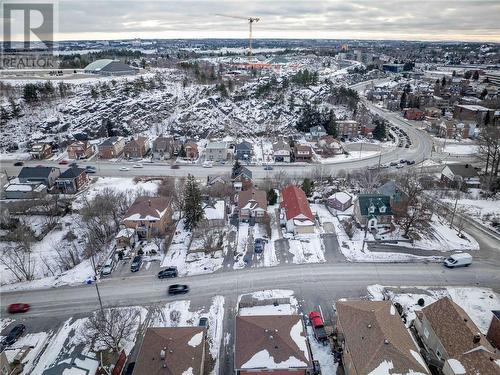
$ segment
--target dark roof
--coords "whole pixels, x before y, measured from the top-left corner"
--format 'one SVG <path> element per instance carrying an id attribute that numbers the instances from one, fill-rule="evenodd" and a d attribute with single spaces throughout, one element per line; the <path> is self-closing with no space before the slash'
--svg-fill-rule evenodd
<path id="1" fill-rule="evenodd" d="M 23 167 L 18 176 L 20 178 L 47 178 L 54 169 L 58 169 L 59 168 L 51 167 Z"/>
<path id="2" fill-rule="evenodd" d="M 267 211 L 267 195 L 266 191 L 251 188 L 251 189 L 239 192 L 238 197 L 238 207 L 240 210 L 249 204 L 247 208 L 252 209 L 260 208 Z"/>
<path id="3" fill-rule="evenodd" d="M 462 177 L 465 178 L 477 177 L 478 175 L 477 171 L 474 169 L 472 165 L 468 164 L 450 164 L 446 166 L 451 170 L 451 172 L 455 175 L 457 175 Z"/>
<path id="4" fill-rule="evenodd" d="M 406 374 L 410 373 L 429 374 L 428 369 L 420 364 L 424 361 L 419 354 L 419 350 L 407 330 L 391 301 L 339 300 L 336 305 L 339 323 L 338 327 L 343 335 L 351 356 L 357 374 L 366 374 L 371 373 L 385 361 L 391 362 L 393 366 L 391 373 Z"/>
<path id="5" fill-rule="evenodd" d="M 166 211 L 170 206 L 170 200 L 166 198 L 162 197 L 153 197 L 143 196 L 137 198 L 127 211 L 125 215 L 124 221 L 129 221 L 152 220 L 154 219 L 159 220 L 165 215 Z"/>
<path id="6" fill-rule="evenodd" d="M 251 143 L 247 142 L 248 141 L 243 141 L 235 146 L 235 150 L 238 151 L 242 151 L 247 150 L 252 151 L 253 148 Z"/>
<path id="7" fill-rule="evenodd" d="M 251 365 L 246 365 L 254 356 L 263 351 L 267 351 L 268 355 L 274 360 L 274 364 L 279 364 L 288 360 L 293 359 L 300 368 L 309 368 L 311 363 L 311 357 L 308 347 L 301 317 L 298 315 L 274 315 L 270 316 L 236 316 L 235 343 L 235 369 L 249 368 L 255 368 Z M 267 366 L 263 362 L 259 368 L 287 369 L 290 365 L 283 365 L 275 367 Z M 291 331 L 295 332 L 292 338 Z M 254 359 L 251 363 L 256 364 Z"/>
<path id="8" fill-rule="evenodd" d="M 81 174 L 85 172 L 85 170 L 84 169 L 75 167 L 71 167 L 64 171 L 59 177 L 59 179 L 73 179 L 81 175 Z"/>
<path id="9" fill-rule="evenodd" d="M 108 138 L 101 143 L 100 146 L 112 146 L 119 141 L 119 137 L 115 136 Z"/>
<path id="10" fill-rule="evenodd" d="M 359 194 L 358 199 L 361 215 L 365 216 L 372 215 L 376 216 L 379 215 L 392 215 L 392 212 L 390 204 L 390 197 L 386 195 L 380 194 Z M 373 205 L 375 209 L 371 214 L 368 209 L 368 208 Z M 385 213 L 380 213 L 380 208 L 384 206 L 386 207 Z"/>
<path id="11" fill-rule="evenodd" d="M 252 179 L 252 172 L 247 168 L 242 166 L 236 174 L 234 178 L 237 178 L 241 176 L 245 177 L 249 179 Z"/>
<path id="12" fill-rule="evenodd" d="M 204 336 L 205 327 L 156 327 L 147 329 L 138 355 L 134 369 L 133 374 L 145 375 L 181 375 L 187 373 L 194 375 L 202 375 L 205 343 Z M 165 350 L 165 359 L 161 359 L 161 351 Z M 201 341 L 195 339 L 199 334 L 203 335 Z"/>
<path id="13" fill-rule="evenodd" d="M 441 343 L 449 357 L 458 360 L 466 370 L 466 374 L 498 374 L 499 367 L 489 358 L 500 359 L 499 353 L 495 353 L 493 348 L 464 310 L 449 298 L 445 297 L 423 308 L 419 319 L 424 316 Z M 474 337 L 479 334 L 479 342 L 474 342 Z"/>

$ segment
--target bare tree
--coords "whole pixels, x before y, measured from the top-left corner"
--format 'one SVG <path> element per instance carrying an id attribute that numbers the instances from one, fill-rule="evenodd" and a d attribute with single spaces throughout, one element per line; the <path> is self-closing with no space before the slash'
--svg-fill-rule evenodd
<path id="1" fill-rule="evenodd" d="M 344 230 L 349 238 L 350 240 L 353 237 L 355 229 L 354 219 L 353 218 L 349 218 L 349 219 L 342 220 L 341 223 L 344 229 Z"/>
<path id="2" fill-rule="evenodd" d="M 213 257 L 215 256 L 215 252 L 222 249 L 223 242 L 223 238 L 224 234 L 221 228 L 217 227 L 210 227 L 207 220 L 203 220 L 197 229 L 197 234 L 201 240 L 204 252 L 211 255 Z"/>
<path id="3" fill-rule="evenodd" d="M 158 189 L 158 195 L 165 197 L 170 198 L 174 209 L 179 212 L 182 212 L 183 209 L 184 195 L 185 178 L 168 177 L 163 179 Z"/>
<path id="4" fill-rule="evenodd" d="M 353 174 L 353 178 L 358 181 L 361 187 L 362 193 L 370 193 L 374 192 L 376 188 L 380 185 L 380 182 L 382 177 L 378 170 L 371 170 L 365 169 L 365 170 L 357 172 Z"/>
<path id="5" fill-rule="evenodd" d="M 31 231 L 26 229 L 24 225 L 20 225 L 12 232 L 13 245 L 6 248 L 2 253 L 0 257 L 0 263 L 4 265 L 16 278 L 19 281 L 29 281 L 34 279 L 35 265 L 35 261 L 32 255 L 31 247 L 34 241 L 34 237 Z"/>
<path id="6" fill-rule="evenodd" d="M 479 156 L 485 163 L 485 173 L 488 177 L 488 183 L 490 186 L 494 178 L 498 176 L 500 167 L 500 128 L 497 126 L 483 126 L 478 137 L 479 151 Z"/>
<path id="7" fill-rule="evenodd" d="M 125 342 L 132 339 L 140 324 L 140 315 L 138 310 L 130 308 L 110 308 L 112 309 L 100 310 L 93 313 L 85 322 L 83 326 L 82 333 L 86 340 L 92 343 L 93 347 L 102 348 L 118 352 L 123 348 Z"/>

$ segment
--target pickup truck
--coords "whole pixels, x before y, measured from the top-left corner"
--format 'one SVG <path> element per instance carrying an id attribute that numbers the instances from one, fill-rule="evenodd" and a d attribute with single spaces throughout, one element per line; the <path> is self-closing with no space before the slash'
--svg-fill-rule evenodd
<path id="1" fill-rule="evenodd" d="M 326 343 L 328 339 L 328 337 L 325 329 L 323 320 L 320 313 L 315 311 L 309 313 L 309 318 L 314 334 L 315 337 L 318 342 Z"/>

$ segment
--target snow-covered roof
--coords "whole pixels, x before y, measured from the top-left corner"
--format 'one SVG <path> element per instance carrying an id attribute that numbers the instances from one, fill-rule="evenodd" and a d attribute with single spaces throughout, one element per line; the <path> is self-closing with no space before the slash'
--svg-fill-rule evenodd
<path id="1" fill-rule="evenodd" d="M 225 204 L 224 200 L 218 200 L 212 205 L 214 206 L 208 205 L 206 205 L 204 209 L 205 217 L 208 220 L 217 220 L 224 219 L 225 215 Z"/>
<path id="2" fill-rule="evenodd" d="M 353 198 L 347 193 L 343 192 L 337 192 L 331 195 L 330 195 L 328 199 L 335 199 L 341 203 L 344 204 L 348 202 Z"/>
<path id="3" fill-rule="evenodd" d="M 130 228 L 122 228 L 115 237 L 116 238 L 126 237 L 128 238 L 134 235 L 134 229 Z"/>

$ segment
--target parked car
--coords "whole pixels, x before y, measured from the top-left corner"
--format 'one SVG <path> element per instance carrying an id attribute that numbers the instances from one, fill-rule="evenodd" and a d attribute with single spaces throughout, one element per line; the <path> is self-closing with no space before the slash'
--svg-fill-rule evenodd
<path id="1" fill-rule="evenodd" d="M 24 333 L 26 329 L 25 325 L 21 324 L 18 324 L 12 328 L 8 335 L 4 338 L 3 343 L 4 345 L 9 346 L 16 342 L 20 336 Z"/>
<path id="2" fill-rule="evenodd" d="M 264 166 L 264 170 L 273 170 L 273 167 L 269 165 L 265 165 L 267 166 Z"/>
<path id="3" fill-rule="evenodd" d="M 415 163 L 415 161 L 406 160 L 408 161 L 406 162 L 408 166 L 409 165 L 414 165 Z"/>
<path id="4" fill-rule="evenodd" d="M 204 317 L 201 317 L 199 320 L 199 322 L 198 326 L 203 327 L 208 327 L 208 318 Z"/>
<path id="5" fill-rule="evenodd" d="M 189 292 L 189 288 L 187 285 L 181 284 L 172 284 L 174 285 L 170 285 L 168 289 L 168 294 L 173 295 L 181 294 L 185 294 Z"/>
<path id="6" fill-rule="evenodd" d="M 256 238 L 254 244 L 254 252 L 257 253 L 261 253 L 263 252 L 265 247 L 265 243 L 263 239 L 261 238 Z"/>
<path id="7" fill-rule="evenodd" d="M 131 264 L 131 272 L 135 272 L 139 271 L 140 268 L 142 264 L 142 257 L 138 255 L 134 257 Z"/>
<path id="8" fill-rule="evenodd" d="M 400 169 L 404 167 L 404 165 L 400 164 L 399 164 L 395 167 L 398 169 Z"/>
<path id="9" fill-rule="evenodd" d="M 313 329 L 314 335 L 317 341 L 325 344 L 327 342 L 328 338 L 324 325 L 323 319 L 320 313 L 315 311 L 313 311 L 309 313 L 309 318 L 311 325 Z"/>
<path id="10" fill-rule="evenodd" d="M 407 163 L 407 160 L 405 159 L 401 159 L 400 162 L 402 164 Z"/>
<path id="11" fill-rule="evenodd" d="M 143 168 L 143 165 L 141 164 L 135 164 L 134 163 L 133 168 Z"/>
<path id="12" fill-rule="evenodd" d="M 176 277 L 178 276 L 178 272 L 176 267 L 169 267 L 165 269 L 160 271 L 158 274 L 158 278 L 160 279 L 167 278 L 171 278 Z"/>
<path id="13" fill-rule="evenodd" d="M 111 273 L 113 269 L 114 264 L 114 260 L 111 258 L 109 258 L 104 265 L 101 271 L 101 276 L 109 276 Z"/>
<path id="14" fill-rule="evenodd" d="M 131 169 L 127 167 L 121 167 L 120 166 L 119 171 L 128 171 Z"/>
<path id="15" fill-rule="evenodd" d="M 74 168 L 78 167 L 78 164 L 75 162 L 73 162 L 69 164 L 69 167 L 74 167 Z"/>
<path id="16" fill-rule="evenodd" d="M 23 313 L 29 311 L 30 307 L 30 305 L 25 303 L 13 303 L 15 304 L 10 304 L 8 307 L 8 312 L 12 314 L 17 313 Z"/>
<path id="17" fill-rule="evenodd" d="M 213 166 L 213 164 L 212 163 L 207 161 L 208 162 L 204 162 L 202 166 L 204 167 L 202 168 L 212 168 Z"/>
<path id="18" fill-rule="evenodd" d="M 392 162 L 391 161 L 390 166 L 396 166 L 399 164 L 396 162 Z"/>
<path id="19" fill-rule="evenodd" d="M 181 167 L 177 164 L 173 164 L 172 166 L 171 164 L 171 169 L 178 169 Z"/>
<path id="20" fill-rule="evenodd" d="M 92 166 L 86 166 L 85 168 L 85 172 L 88 173 L 96 173 L 96 168 Z"/>
<path id="21" fill-rule="evenodd" d="M 14 165 L 15 166 L 22 166 L 25 164 L 21 161 L 17 161 L 19 162 L 15 162 Z"/>
<path id="22" fill-rule="evenodd" d="M 69 164 L 69 161 L 64 159 L 58 162 L 60 163 L 57 164 L 61 165 L 65 165 Z"/>
<path id="23" fill-rule="evenodd" d="M 472 257 L 470 254 L 466 253 L 459 253 L 451 255 L 449 257 L 445 259 L 444 264 L 445 266 L 449 268 L 462 267 L 468 267 L 471 263 L 472 265 Z"/>

